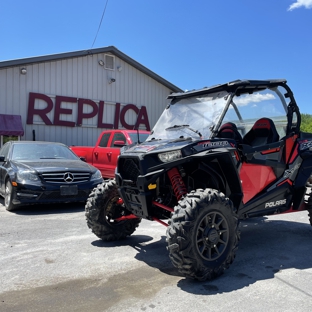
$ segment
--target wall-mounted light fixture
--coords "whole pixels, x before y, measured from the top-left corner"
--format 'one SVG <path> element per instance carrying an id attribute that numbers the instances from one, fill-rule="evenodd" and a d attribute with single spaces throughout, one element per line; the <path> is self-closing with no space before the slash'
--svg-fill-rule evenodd
<path id="1" fill-rule="evenodd" d="M 25 75 L 27 73 L 27 69 L 25 68 L 21 68 L 20 71 L 21 74 Z"/>
<path id="2" fill-rule="evenodd" d="M 109 80 L 109 84 L 110 84 L 116 81 L 116 79 L 112 78 Z"/>
<path id="3" fill-rule="evenodd" d="M 100 66 L 104 66 L 104 61 L 103 60 L 99 60 L 98 62 Z"/>
<path id="4" fill-rule="evenodd" d="M 118 66 L 117 69 L 120 73 L 122 70 L 122 66 Z"/>

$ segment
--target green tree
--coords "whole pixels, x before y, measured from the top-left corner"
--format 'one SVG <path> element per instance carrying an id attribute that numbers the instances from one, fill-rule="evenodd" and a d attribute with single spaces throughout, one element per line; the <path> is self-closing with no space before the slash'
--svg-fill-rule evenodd
<path id="1" fill-rule="evenodd" d="M 308 114 L 301 114 L 301 123 L 300 130 L 304 132 L 312 133 L 312 115 Z"/>

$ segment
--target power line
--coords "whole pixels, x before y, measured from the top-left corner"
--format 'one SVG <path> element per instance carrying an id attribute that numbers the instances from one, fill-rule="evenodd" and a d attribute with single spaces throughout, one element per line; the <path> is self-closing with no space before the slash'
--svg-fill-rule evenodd
<path id="1" fill-rule="evenodd" d="M 108 0 L 106 0 L 106 2 L 102 15 L 99 25 L 97 32 L 92 45 L 91 48 L 92 49 L 97 38 L 102 22 L 103 19 L 105 14 L 106 9 L 108 2 Z"/>

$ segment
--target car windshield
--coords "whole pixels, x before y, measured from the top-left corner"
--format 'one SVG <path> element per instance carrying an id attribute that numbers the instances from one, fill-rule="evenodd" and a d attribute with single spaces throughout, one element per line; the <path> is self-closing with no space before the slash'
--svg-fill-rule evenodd
<path id="1" fill-rule="evenodd" d="M 160 117 L 147 140 L 169 139 L 173 139 L 190 137 L 194 139 L 200 139 L 200 137 L 210 137 L 212 130 L 219 120 L 226 105 L 228 93 L 224 91 L 221 92 L 213 93 L 207 95 L 190 97 L 185 99 L 181 99 L 174 103 L 169 105 L 164 111 Z"/>
<path id="2" fill-rule="evenodd" d="M 66 146 L 57 144 L 49 143 L 44 144 L 40 143 L 34 143 L 24 143 L 14 144 L 12 154 L 12 160 L 22 160 L 55 159 L 80 159 Z"/>
<path id="3" fill-rule="evenodd" d="M 213 93 L 209 93 L 199 96 L 193 96 L 186 98 L 179 99 L 169 105 L 164 111 L 155 125 L 150 135 L 147 140 L 171 139 L 186 138 L 191 137 L 192 139 L 209 138 L 213 137 L 222 124 L 229 122 L 235 123 L 242 135 L 246 134 L 251 128 L 257 120 L 264 117 L 272 119 L 278 132 L 280 137 L 286 136 L 287 118 L 287 106 L 290 100 L 284 96 L 287 92 L 282 86 L 276 88 L 260 90 L 248 90 L 250 89 L 239 90 L 236 95 L 225 91 Z M 293 127 L 297 120 L 293 120 Z"/>

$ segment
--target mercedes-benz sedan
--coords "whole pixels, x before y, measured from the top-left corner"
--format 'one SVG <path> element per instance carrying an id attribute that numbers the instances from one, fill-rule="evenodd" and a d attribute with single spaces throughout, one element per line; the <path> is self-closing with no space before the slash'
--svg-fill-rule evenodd
<path id="1" fill-rule="evenodd" d="M 83 161 L 78 157 L 64 144 L 52 142 L 26 141 L 9 141 L 0 150 L 0 194 L 4 199 L 4 204 L 7 210 L 11 211 L 21 206 L 31 204 L 81 202 L 86 201 L 92 189 L 103 181 L 101 174 L 99 170 Z"/>

